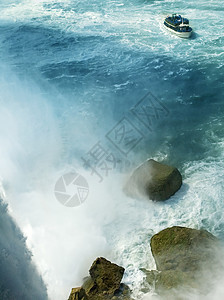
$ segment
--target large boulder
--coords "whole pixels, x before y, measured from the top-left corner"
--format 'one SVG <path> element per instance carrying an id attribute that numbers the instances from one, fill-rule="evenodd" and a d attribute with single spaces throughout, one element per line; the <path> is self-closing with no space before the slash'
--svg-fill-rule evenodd
<path id="1" fill-rule="evenodd" d="M 89 271 L 90 276 L 86 278 L 81 288 L 72 289 L 72 294 L 71 292 L 72 298 L 68 300 L 104 300 L 108 299 L 117 300 L 131 300 L 130 295 L 130 289 L 126 285 L 121 283 L 124 272 L 125 269 L 109 261 L 102 257 L 98 257 L 93 263 Z M 82 298 L 74 298 L 73 294 L 77 297 L 84 297 Z"/>
<path id="2" fill-rule="evenodd" d="M 131 197 L 138 198 L 144 196 L 148 197 L 152 200 L 159 201 L 165 200 L 169 198 L 177 192 L 180 188 L 182 184 L 182 177 L 180 173 L 177 168 L 160 163 L 152 159 L 149 159 L 142 164 L 137 168 L 134 171 L 127 182 L 124 188 L 124 192 Z"/>
<path id="3" fill-rule="evenodd" d="M 112 263 L 104 258 L 100 257 L 95 260 L 92 265 L 89 271 L 91 277 L 94 282 L 97 286 L 98 291 L 103 292 L 105 292 L 109 294 L 113 294 L 119 287 L 124 273 L 124 268 Z"/>
<path id="4" fill-rule="evenodd" d="M 100 257 L 95 260 L 92 265 L 89 271 L 90 275 L 90 277 L 84 282 L 83 286 L 86 291 L 87 295 L 93 299 L 97 298 L 98 296 L 98 299 L 103 296 L 113 296 L 116 290 L 118 290 L 123 276 L 124 270 L 124 268 L 112 263 L 104 258 Z"/>
<path id="5" fill-rule="evenodd" d="M 146 275 L 146 279 L 150 284 L 154 284 L 157 292 L 161 294 L 166 293 L 166 297 L 168 297 L 167 292 L 175 289 L 179 287 L 188 289 L 188 291 L 193 289 L 205 293 L 210 289 L 213 280 L 218 276 L 221 264 L 220 255 L 221 246 L 219 240 L 210 233 L 204 230 L 199 230 L 183 227 L 176 226 L 162 230 L 151 238 L 151 250 L 156 263 L 157 271 L 150 271 L 144 270 Z M 173 294 L 170 298 L 176 299 Z"/>
<path id="6" fill-rule="evenodd" d="M 210 233 L 205 230 L 199 230 L 183 227 L 176 226 L 169 228 L 167 228 L 156 234 L 151 238 L 151 250 L 155 260 L 158 271 L 171 270 L 190 271 L 194 271 L 198 270 L 202 267 L 204 263 L 212 262 L 215 258 L 215 249 L 217 249 L 218 239 Z"/>

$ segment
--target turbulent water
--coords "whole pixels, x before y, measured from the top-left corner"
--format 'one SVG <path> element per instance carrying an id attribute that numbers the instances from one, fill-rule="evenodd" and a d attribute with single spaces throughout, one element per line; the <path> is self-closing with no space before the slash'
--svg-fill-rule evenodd
<path id="1" fill-rule="evenodd" d="M 27 238 L 27 244 L 33 253 L 33 260 L 47 285 L 49 299 L 67 299 L 71 288 L 80 285 L 92 262 L 98 256 L 103 256 L 125 267 L 126 271 L 124 280 L 133 290 L 135 299 L 149 299 L 153 291 L 144 294 L 141 290 L 144 274 L 138 269 L 154 267 L 149 244 L 151 235 L 168 226 L 181 225 L 197 228 L 204 228 L 224 240 L 223 196 L 224 184 L 224 131 L 223 127 L 224 67 L 223 4 L 219 1 L 162 1 L 124 0 L 104 1 L 70 0 L 10 1 L 0 0 L 0 37 L 0 174 L 10 211 Z M 161 204 L 127 198 L 121 191 L 127 172 L 147 158 L 153 158 L 177 166 L 185 179 L 183 187 L 171 200 Z M 59 203 L 54 194 L 54 186 L 60 176 L 77 170 L 89 183 L 89 194 L 85 202 L 77 207 L 69 208 Z M 98 142 L 118 159 L 109 170 L 102 170 L 102 178 L 84 166 L 82 159 Z M 194 31 L 192 38 L 185 40 L 173 36 L 162 27 L 163 18 L 174 11 L 189 18 Z M 155 96 L 153 102 L 158 109 L 152 108 L 151 124 L 149 129 L 133 113 L 133 109 L 148 92 Z M 110 139 L 120 122 L 135 134 L 135 144 L 123 144 L 122 149 Z M 213 299 L 224 299 L 221 291 Z"/>

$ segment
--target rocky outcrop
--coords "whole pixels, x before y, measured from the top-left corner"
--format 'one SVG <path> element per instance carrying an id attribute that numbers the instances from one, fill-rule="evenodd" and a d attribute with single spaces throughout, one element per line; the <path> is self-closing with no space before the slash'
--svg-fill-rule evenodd
<path id="1" fill-rule="evenodd" d="M 100 257 L 95 260 L 92 265 L 89 271 L 90 276 L 85 280 L 81 288 L 76 288 L 72 289 L 72 291 L 70 295 L 69 300 L 103 300 L 107 299 L 120 300 L 131 300 L 130 295 L 130 289 L 124 284 L 120 284 L 124 273 L 124 268 L 112 263 L 104 258 Z"/>
<path id="2" fill-rule="evenodd" d="M 208 232 L 204 230 L 199 230 L 183 227 L 176 226 L 162 230 L 151 238 L 151 250 L 155 260 L 158 271 L 171 270 L 190 271 L 194 271 L 199 270 L 201 266 L 205 263 L 211 262 L 215 257 L 214 254 L 214 247 L 216 248 L 218 243 L 218 239 Z"/>
<path id="3" fill-rule="evenodd" d="M 204 230 L 199 230 L 188 228 L 175 226 L 163 230 L 151 238 L 151 250 L 156 263 L 157 271 L 151 271 L 143 270 L 146 275 L 146 279 L 151 285 L 154 284 L 156 291 L 161 294 L 171 291 L 179 287 L 201 291 L 205 293 L 207 288 L 212 284 L 212 279 L 214 279 L 220 266 L 220 257 L 218 254 L 221 247 L 217 238 L 210 233 Z M 171 298 L 176 299 L 173 295 Z"/>
<path id="4" fill-rule="evenodd" d="M 104 258 L 100 257 L 102 258 L 97 258 L 92 265 L 89 271 L 92 280 L 95 284 L 98 292 L 105 292 L 108 294 L 112 294 L 119 288 L 124 272 L 124 268 L 112 263 Z"/>
<path id="5" fill-rule="evenodd" d="M 150 200 L 160 201 L 168 199 L 177 192 L 180 188 L 182 184 L 182 177 L 180 173 L 177 168 L 160 163 L 152 159 L 149 159 L 137 168 L 133 173 L 127 182 L 124 188 L 124 192 L 131 197 L 138 198 L 143 196 L 147 196 Z"/>

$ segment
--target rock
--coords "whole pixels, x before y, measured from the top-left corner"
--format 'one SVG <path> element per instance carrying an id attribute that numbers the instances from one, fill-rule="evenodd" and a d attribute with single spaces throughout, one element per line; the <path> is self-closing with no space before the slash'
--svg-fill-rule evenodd
<path id="1" fill-rule="evenodd" d="M 209 290 L 218 270 L 220 266 L 220 257 L 218 253 L 221 247 L 218 239 L 208 232 L 204 230 L 199 230 L 183 227 L 176 226 L 162 230 L 151 238 L 151 250 L 156 263 L 157 271 L 144 271 L 146 274 L 146 280 L 151 286 L 154 280 L 155 290 L 160 294 L 166 293 L 166 297 L 168 297 L 167 292 L 171 290 L 172 292 L 179 287 L 189 290 L 199 291 L 205 293 Z M 182 298 L 173 294 L 169 297 L 173 299 L 180 299 Z"/>
<path id="2" fill-rule="evenodd" d="M 77 288 L 73 288 L 70 295 L 68 300 L 88 300 L 87 296 L 84 289 L 81 287 Z"/>
<path id="3" fill-rule="evenodd" d="M 86 278 L 81 288 L 72 289 L 72 292 L 70 296 L 69 300 L 104 300 L 108 299 L 115 300 L 131 300 L 130 296 L 131 292 L 128 286 L 122 283 L 121 282 L 124 272 L 124 268 L 112 263 L 104 258 L 100 257 L 95 260 L 92 265 L 89 271 L 90 276 Z M 77 298 L 82 297 L 84 298 Z"/>
<path id="4" fill-rule="evenodd" d="M 109 294 L 113 294 L 120 287 L 120 283 L 122 279 L 124 271 L 124 268 L 112 263 L 104 258 L 100 257 L 95 260 L 92 265 L 89 271 L 91 278 L 96 285 L 97 287 L 97 291 L 99 292 L 103 292 Z"/>
<path id="5" fill-rule="evenodd" d="M 112 300 L 132 300 L 130 294 L 131 296 L 131 291 L 129 287 L 126 284 L 122 283 L 121 282 L 119 289 L 115 291 L 114 296 L 113 298 L 112 296 Z"/>
<path id="6" fill-rule="evenodd" d="M 148 196 L 151 200 L 160 201 L 168 199 L 177 192 L 180 188 L 182 184 L 182 177 L 180 173 L 177 168 L 160 163 L 152 159 L 146 161 L 135 170 L 124 187 L 124 191 L 128 196 L 137 198 L 143 196 Z"/>
<path id="7" fill-rule="evenodd" d="M 89 295 L 94 294 L 95 290 L 97 293 L 97 287 L 96 285 L 90 276 L 88 277 L 84 280 L 84 282 L 82 286 L 88 296 Z"/>
<path id="8" fill-rule="evenodd" d="M 145 281 L 158 292 L 161 292 L 161 290 L 165 290 L 167 291 L 171 289 L 176 288 L 179 286 L 182 286 L 187 284 L 189 280 L 189 277 L 193 275 L 186 272 L 175 270 L 160 271 L 156 270 L 148 270 L 141 268 L 143 269 L 140 270 L 144 272 L 146 276 Z M 193 284 L 194 286 L 194 277 L 192 277 L 192 285 L 187 285 L 191 288 Z M 146 290 L 147 293 L 150 290 Z"/>
<path id="9" fill-rule="evenodd" d="M 160 290 L 165 291 L 180 287 L 180 286 L 183 287 L 191 289 L 196 289 L 198 288 L 198 284 L 196 280 L 195 274 L 192 272 L 185 272 L 177 270 L 168 270 L 166 271 L 158 272 L 155 283 L 155 288 L 158 292 Z"/>
<path id="10" fill-rule="evenodd" d="M 214 262 L 215 257 L 214 252 L 217 247 L 218 243 L 218 239 L 208 232 L 204 230 L 199 230 L 183 227 L 175 226 L 163 230 L 151 238 L 151 250 L 157 266 L 157 270 L 161 271 L 168 270 L 193 271 L 199 270 L 203 265 L 203 263 Z"/>

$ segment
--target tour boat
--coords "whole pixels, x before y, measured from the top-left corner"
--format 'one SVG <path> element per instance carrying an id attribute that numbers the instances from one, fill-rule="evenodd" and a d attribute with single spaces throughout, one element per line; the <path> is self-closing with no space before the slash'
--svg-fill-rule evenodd
<path id="1" fill-rule="evenodd" d="M 189 20 L 185 18 L 184 19 L 181 15 L 173 14 L 171 15 L 173 16 L 167 16 L 164 21 L 164 25 L 166 28 L 167 29 L 176 35 L 182 38 L 188 38 L 190 37 L 192 33 L 192 29 L 189 25 Z"/>

